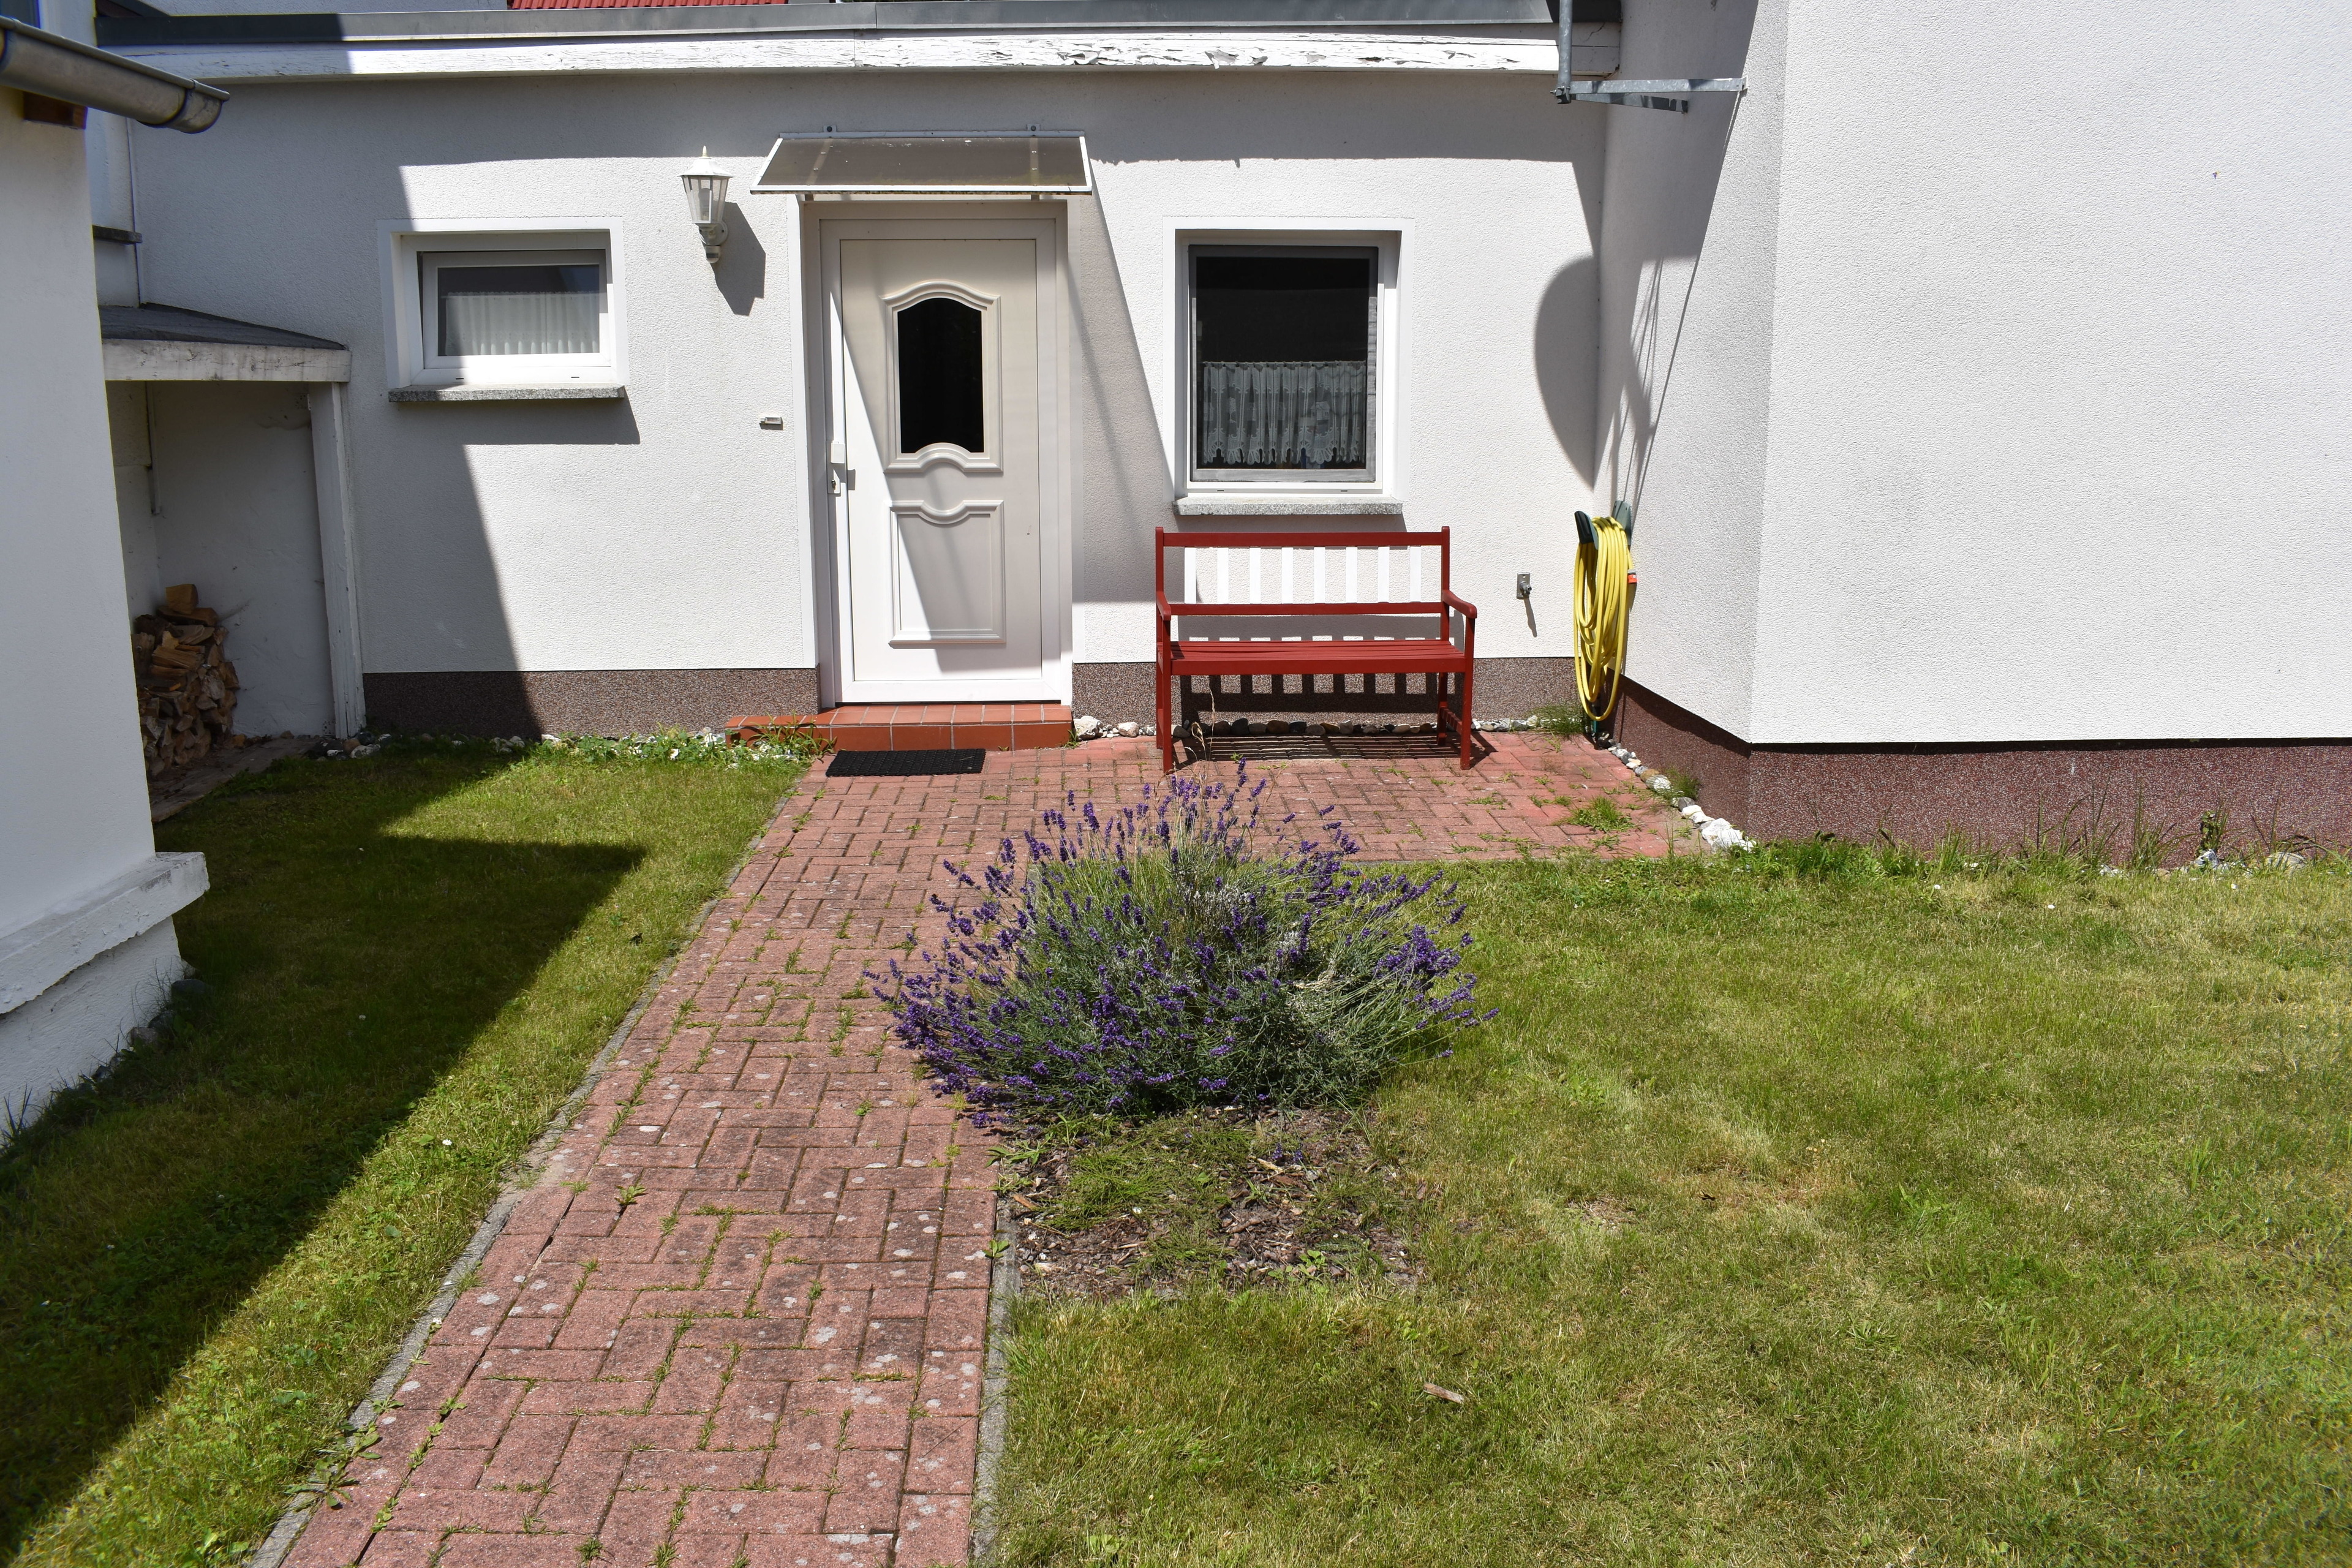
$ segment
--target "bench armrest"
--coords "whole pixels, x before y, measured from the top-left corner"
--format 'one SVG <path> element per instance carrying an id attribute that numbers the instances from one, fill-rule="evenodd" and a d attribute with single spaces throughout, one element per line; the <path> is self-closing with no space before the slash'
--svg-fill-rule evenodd
<path id="1" fill-rule="evenodd" d="M 1475 605 L 1448 588 L 1442 592 L 1442 601 L 1463 616 L 1463 651 L 1465 657 L 1475 656 L 1475 626 L 1477 612 Z M 1447 634 L 1450 640 L 1451 632 L 1449 626 Z"/>

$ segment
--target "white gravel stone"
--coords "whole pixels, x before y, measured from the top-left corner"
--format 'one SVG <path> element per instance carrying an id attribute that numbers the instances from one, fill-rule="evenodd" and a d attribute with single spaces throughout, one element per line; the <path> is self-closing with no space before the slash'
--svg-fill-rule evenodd
<path id="1" fill-rule="evenodd" d="M 1719 818 L 1707 818 L 1700 827 L 1701 837 L 1711 847 L 1719 850 L 1744 849 L 1752 847 L 1750 841 L 1728 822 Z"/>
<path id="2" fill-rule="evenodd" d="M 1073 727 L 1074 735 L 1082 740 L 1091 738 L 1103 729 L 1100 721 L 1091 714 L 1076 719 Z"/>

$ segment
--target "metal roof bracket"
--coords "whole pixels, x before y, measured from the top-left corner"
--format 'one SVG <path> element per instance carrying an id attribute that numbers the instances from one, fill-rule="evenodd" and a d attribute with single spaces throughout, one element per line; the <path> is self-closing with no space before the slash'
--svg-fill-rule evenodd
<path id="1" fill-rule="evenodd" d="M 1691 95 L 1703 92 L 1744 92 L 1744 78 L 1676 79 L 1579 81 L 1572 77 L 1570 32 L 1574 7 L 1568 0 L 1558 0 L 1559 74 L 1553 96 L 1562 104 L 1583 103 L 1635 107 L 1688 113 Z"/>

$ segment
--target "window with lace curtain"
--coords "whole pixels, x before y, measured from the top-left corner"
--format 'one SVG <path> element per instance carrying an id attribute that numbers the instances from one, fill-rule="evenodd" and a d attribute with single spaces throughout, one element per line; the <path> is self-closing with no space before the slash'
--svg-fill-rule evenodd
<path id="1" fill-rule="evenodd" d="M 574 397 L 620 395 L 625 384 L 623 254 L 618 220 L 518 220 L 496 226 L 466 219 L 414 218 L 380 223 L 387 325 L 386 374 L 395 401 L 440 401 L 401 395 L 464 386 L 478 396 L 557 395 Z"/>
<path id="2" fill-rule="evenodd" d="M 604 257 L 601 250 L 545 249 L 487 251 L 426 251 L 418 256 L 426 367 L 455 368 L 503 360 L 529 360 L 539 365 L 597 362 L 603 359 L 605 309 Z"/>
<path id="3" fill-rule="evenodd" d="M 1197 246 L 1191 247 L 1192 324 L 1192 477 L 1204 481 L 1362 482 L 1374 478 L 1378 253 L 1370 247 Z"/>

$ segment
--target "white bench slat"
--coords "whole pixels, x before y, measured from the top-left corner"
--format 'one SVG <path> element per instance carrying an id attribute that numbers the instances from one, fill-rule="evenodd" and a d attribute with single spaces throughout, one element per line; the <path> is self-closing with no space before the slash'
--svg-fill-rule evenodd
<path id="1" fill-rule="evenodd" d="M 1438 545 L 1413 546 L 1269 547 L 1181 547 L 1181 599 L 1171 599 L 1171 608 L 1181 619 L 1185 601 L 1227 604 L 1425 602 L 1433 597 Z M 1444 636 L 1445 617 L 1422 614 L 1391 617 L 1367 615 L 1323 623 L 1312 633 L 1281 628 L 1281 621 L 1220 617 L 1194 623 L 1184 635 L 1218 640 L 1376 640 L 1402 637 Z"/>
<path id="2" fill-rule="evenodd" d="M 1183 548 L 1181 578 L 1185 601 L 1227 603 L 1426 602 L 1435 595 L 1433 565 L 1437 546 L 1251 548 Z M 1249 558 L 1236 569 L 1235 556 Z"/>

